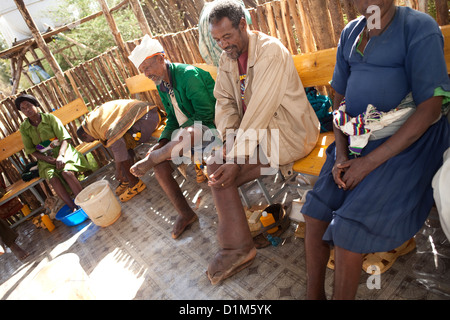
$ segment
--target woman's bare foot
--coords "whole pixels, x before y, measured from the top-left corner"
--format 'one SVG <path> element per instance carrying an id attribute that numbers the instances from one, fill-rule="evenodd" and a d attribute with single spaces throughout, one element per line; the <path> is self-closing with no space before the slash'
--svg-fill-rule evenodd
<path id="1" fill-rule="evenodd" d="M 141 160 L 136 163 L 130 168 L 130 172 L 135 176 L 137 177 L 141 177 L 148 171 L 156 165 L 158 164 L 152 160 L 151 153 L 150 152 L 145 158 Z"/>
<path id="2" fill-rule="evenodd" d="M 175 222 L 172 232 L 172 237 L 173 239 L 177 239 L 185 230 L 188 226 L 195 222 L 198 218 L 199 217 L 195 214 L 191 215 L 193 216 L 185 217 L 179 214 Z"/>

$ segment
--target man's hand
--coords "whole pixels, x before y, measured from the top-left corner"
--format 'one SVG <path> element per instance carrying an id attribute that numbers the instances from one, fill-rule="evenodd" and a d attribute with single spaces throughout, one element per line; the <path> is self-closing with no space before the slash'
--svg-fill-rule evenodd
<path id="1" fill-rule="evenodd" d="M 238 164 L 230 163 L 226 163 L 222 165 L 212 174 L 209 177 L 208 185 L 211 187 L 220 188 L 225 188 L 233 185 L 240 171 L 240 168 Z"/>

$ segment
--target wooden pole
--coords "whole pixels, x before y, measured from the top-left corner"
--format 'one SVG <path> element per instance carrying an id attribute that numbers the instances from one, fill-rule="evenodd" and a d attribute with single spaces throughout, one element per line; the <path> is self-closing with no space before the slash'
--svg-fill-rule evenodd
<path id="1" fill-rule="evenodd" d="M 19 84 L 22 72 L 23 56 L 19 56 L 19 57 L 16 64 L 16 68 L 17 68 L 14 73 L 13 82 L 13 86 L 11 91 L 11 95 L 14 95 L 19 86 Z"/>
<path id="2" fill-rule="evenodd" d="M 309 0 L 305 1 L 304 0 L 305 8 L 307 11 L 307 16 L 310 22 L 311 28 L 313 32 L 317 47 L 318 50 L 328 49 L 336 46 L 331 19 L 328 8 L 328 4 L 327 0 Z"/>
<path id="3" fill-rule="evenodd" d="M 58 34 L 58 35 L 70 42 L 84 49 L 92 52 L 98 55 L 102 54 L 100 52 L 93 49 L 73 39 L 62 33 Z"/>
<path id="4" fill-rule="evenodd" d="M 306 46 L 305 48 L 306 50 L 302 53 L 316 51 L 316 45 L 314 37 L 312 31 L 311 26 L 307 17 L 305 9 L 306 3 L 302 2 L 303 1 L 298 1 L 297 3 L 297 7 L 299 15 L 300 20 L 302 25 L 301 32 L 301 37 L 302 37 L 304 41 Z"/>
<path id="5" fill-rule="evenodd" d="M 428 0 L 418 0 L 418 10 L 425 13 L 428 13 Z"/>
<path id="6" fill-rule="evenodd" d="M 159 30 L 159 33 L 165 34 L 169 33 L 168 32 L 165 27 L 167 26 L 167 23 L 162 23 L 164 22 L 160 17 L 159 11 L 157 12 L 154 7 L 151 0 L 147 0 L 146 2 L 146 6 L 145 6 L 150 13 L 152 20 L 154 20 L 152 26 L 154 30 Z"/>
<path id="7" fill-rule="evenodd" d="M 328 0 L 329 10 L 332 22 L 333 29 L 334 33 L 335 41 L 336 45 L 339 41 L 340 37 L 340 35 L 345 26 L 343 18 L 343 14 L 340 0 Z"/>
<path id="8" fill-rule="evenodd" d="M 151 37 L 153 37 L 152 33 L 140 3 L 139 0 L 129 0 L 129 2 L 134 13 L 138 21 L 140 27 L 144 35 L 147 34 Z"/>
<path id="9" fill-rule="evenodd" d="M 25 21 L 31 32 L 39 48 L 40 48 L 59 82 L 66 94 L 70 96 L 74 96 L 64 76 L 63 72 L 47 45 L 25 5 L 23 0 L 14 0 L 16 5 Z"/>
<path id="10" fill-rule="evenodd" d="M 343 1 L 341 2 L 342 6 L 342 9 L 344 14 L 346 14 L 348 22 L 353 20 L 357 18 L 358 14 L 358 13 L 352 1 Z"/>
<path id="11" fill-rule="evenodd" d="M 108 6 L 108 5 L 105 0 L 98 0 L 100 4 L 105 17 L 107 22 L 114 37 L 116 45 L 123 56 L 125 61 L 128 61 L 129 52 L 125 45 L 121 34 L 115 22 Z"/>
<path id="12" fill-rule="evenodd" d="M 436 19 L 439 25 L 441 26 L 446 25 L 450 23 L 449 12 L 449 7 L 447 1 L 448 0 L 437 0 L 435 1 L 436 11 Z"/>

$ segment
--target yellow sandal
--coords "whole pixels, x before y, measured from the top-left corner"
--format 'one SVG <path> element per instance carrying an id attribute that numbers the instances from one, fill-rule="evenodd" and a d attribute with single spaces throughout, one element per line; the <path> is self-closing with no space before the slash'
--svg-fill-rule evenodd
<path id="1" fill-rule="evenodd" d="M 197 183 L 201 183 L 205 181 L 208 178 L 205 175 L 203 170 L 197 165 L 195 165 L 196 177 L 196 179 Z"/>
<path id="2" fill-rule="evenodd" d="M 141 192 L 146 188 L 146 185 L 141 181 L 143 180 L 139 180 L 137 184 L 132 187 L 128 187 L 126 191 L 125 192 L 121 194 L 119 198 L 121 202 L 126 202 L 128 201 Z"/>
<path id="3" fill-rule="evenodd" d="M 115 194 L 118 196 L 119 196 L 127 190 L 129 185 L 129 182 L 121 182 L 115 190 Z"/>
<path id="4" fill-rule="evenodd" d="M 397 248 L 386 252 L 379 252 L 367 254 L 364 258 L 363 263 L 363 269 L 366 273 L 371 274 L 381 274 L 387 271 L 394 263 L 398 257 L 405 255 L 416 248 L 415 238 L 410 239 Z"/>

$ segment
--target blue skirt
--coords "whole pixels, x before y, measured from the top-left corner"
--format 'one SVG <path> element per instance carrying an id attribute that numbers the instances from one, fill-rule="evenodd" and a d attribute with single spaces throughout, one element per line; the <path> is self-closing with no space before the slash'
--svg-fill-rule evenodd
<path id="1" fill-rule="evenodd" d="M 432 178 L 442 164 L 443 154 L 449 145 L 449 123 L 444 117 L 428 129 L 421 138 L 403 152 L 387 161 L 372 172 L 352 190 L 345 191 L 338 188 L 333 178 L 331 171 L 335 162 L 335 147 L 334 143 L 327 148 L 327 159 L 322 169 L 314 188 L 307 194 L 306 201 L 301 211 L 305 215 L 330 223 L 323 237 L 325 241 L 353 252 L 361 253 L 382 252 L 392 250 L 411 238 L 421 229 L 434 202 L 431 184 Z M 379 146 L 389 138 L 371 141 L 363 150 L 362 156 L 366 155 Z"/>

